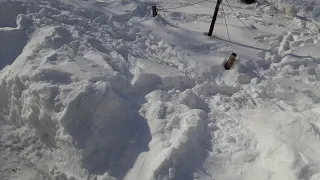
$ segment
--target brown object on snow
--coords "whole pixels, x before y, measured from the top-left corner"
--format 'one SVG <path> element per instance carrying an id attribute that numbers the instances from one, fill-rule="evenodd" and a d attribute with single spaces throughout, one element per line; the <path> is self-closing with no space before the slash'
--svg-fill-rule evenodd
<path id="1" fill-rule="evenodd" d="M 230 69 L 235 61 L 237 56 L 236 53 L 232 53 L 228 60 L 225 64 L 224 66 L 226 70 L 230 70 Z"/>

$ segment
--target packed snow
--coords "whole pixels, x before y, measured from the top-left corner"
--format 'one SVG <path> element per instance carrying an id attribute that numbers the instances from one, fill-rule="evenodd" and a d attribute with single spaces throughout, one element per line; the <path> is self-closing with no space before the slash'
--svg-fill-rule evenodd
<path id="1" fill-rule="evenodd" d="M 189 180 L 320 180 L 320 25 L 320 2 L 316 0 L 261 0 L 249 5 L 237 0 L 223 0 L 212 38 L 207 35 L 216 1 L 176 0 L 134 0 L 0 0 L 0 180 L 9 180 Z M 224 64 L 232 52 L 237 54 L 236 62 L 230 70 L 224 70 Z M 158 15 L 153 18 L 151 5 L 158 5 Z"/>

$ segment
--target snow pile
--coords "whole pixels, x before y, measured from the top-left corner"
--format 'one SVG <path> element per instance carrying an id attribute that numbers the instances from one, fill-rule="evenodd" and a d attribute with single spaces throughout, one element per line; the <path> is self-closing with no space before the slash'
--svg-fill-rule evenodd
<path id="1" fill-rule="evenodd" d="M 159 118 L 148 115 L 143 116 L 139 115 L 140 102 L 146 94 L 156 89 L 184 89 L 194 84 L 188 77 L 174 69 L 162 68 L 168 72 L 163 73 L 158 62 L 147 61 L 149 53 L 163 55 L 166 50 L 172 47 L 164 42 L 159 49 L 147 46 L 147 42 L 160 44 L 159 40 L 154 38 L 150 32 L 137 29 L 130 31 L 124 29 L 132 29 L 120 15 L 104 15 L 99 11 L 92 13 L 85 9 L 79 9 L 61 2 L 53 2 L 39 1 L 35 3 L 27 4 L 16 2 L 24 11 L 40 10 L 39 14 L 31 14 L 27 17 L 23 15 L 11 16 L 17 19 L 17 26 L 12 28 L 12 22 L 2 22 L 1 37 L 6 41 L 1 41 L 1 62 L 7 63 L 2 66 L 0 86 L 1 98 L 0 106 L 1 110 L 2 130 L 1 147 L 9 157 L 12 152 L 17 152 L 20 156 L 26 158 L 26 164 L 19 164 L 24 171 L 19 171 L 19 176 L 26 174 L 25 179 L 51 178 L 58 179 L 77 179 L 96 178 L 105 179 L 110 176 L 122 178 L 134 164 L 136 159 L 140 153 L 149 149 L 158 152 L 152 145 L 148 146 L 152 134 L 156 129 L 150 129 L 145 118 L 149 119 L 151 124 Z M 189 151 L 193 152 L 194 140 L 203 137 L 205 113 L 201 111 L 188 112 L 186 107 L 187 115 L 181 114 L 181 130 L 175 132 L 168 124 L 167 130 L 173 133 L 171 142 L 177 147 L 168 148 L 170 156 L 178 158 L 182 161 L 186 158 L 187 154 L 179 155 L 174 152 Z M 167 154 L 153 167 L 158 171 L 167 171 L 171 165 L 164 165 Z M 28 174 L 24 167 L 31 164 L 34 168 L 35 173 Z M 17 174 L 4 172 L 6 177 L 13 177 Z M 157 176 L 150 171 L 148 178 Z M 198 117 L 198 122 L 193 122 L 193 117 Z M 10 17 L 9 11 L 1 11 Z M 131 58 L 139 55 L 139 61 L 133 62 L 138 58 Z M 184 169 L 178 170 L 182 177 Z M 10 41 L 14 43 L 15 48 L 11 47 Z M 0 2 L 9 6 L 10 2 Z M 94 174 L 106 174 L 101 177 Z M 153 67 L 160 73 L 154 72 Z M 176 139 L 175 134 L 181 136 Z M 147 106 L 154 107 L 153 103 Z M 61 14 L 59 8 L 63 7 Z M 171 177 L 176 173 L 171 172 Z M 146 49 L 140 47 L 144 45 Z"/>
<path id="2" fill-rule="evenodd" d="M 146 96 L 148 101 L 140 110 L 148 120 L 148 122 L 152 139 L 149 144 L 149 151 L 140 155 L 138 158 L 134 167 L 127 176 L 126 179 L 183 179 L 190 178 L 193 172 L 204 158 L 206 154 L 205 149 L 205 126 L 207 115 L 203 110 L 198 110 L 201 108 L 208 109 L 208 105 L 194 96 L 186 96 L 185 93 L 191 93 L 190 90 L 186 90 L 179 99 L 178 93 L 171 91 L 169 94 L 163 91 L 155 91 Z M 185 101 L 193 101 L 193 104 L 185 103 Z M 179 104 L 180 100 L 184 104 Z"/>
<path id="3" fill-rule="evenodd" d="M 318 21 L 320 21 L 320 2 L 316 0 L 275 0 L 264 0 L 274 4 L 279 10 L 284 11 L 290 6 L 294 6 L 298 11 L 299 15 L 309 17 L 311 17 Z"/>
<path id="4" fill-rule="evenodd" d="M 109 157 L 117 158 L 116 153 L 125 153 L 126 149 L 130 149 L 127 145 L 137 132 L 142 133 L 147 130 L 143 120 L 135 111 L 135 104 L 125 98 L 126 94 L 118 89 L 126 89 L 126 79 L 118 73 L 113 71 L 110 66 L 98 67 L 89 59 L 75 55 L 66 44 L 72 41 L 71 33 L 65 27 L 49 27 L 40 29 L 34 32 L 22 53 L 11 66 L 3 70 L 0 87 L 2 94 L 1 99 L 2 117 L 5 122 L 22 128 L 26 126 L 34 130 L 44 147 L 50 147 L 57 149 L 67 146 L 74 146 L 74 153 L 80 153 L 82 157 L 76 160 L 81 164 L 91 173 L 105 172 L 107 165 L 116 160 Z M 63 161 L 67 164 L 57 165 L 58 169 L 68 170 L 68 162 L 73 162 L 74 155 L 68 154 L 55 157 L 48 157 L 51 161 L 45 162 L 45 166 L 50 167 L 59 157 L 64 156 Z M 26 147 L 33 147 L 32 141 L 21 139 L 24 153 L 28 153 L 32 163 L 36 163 L 37 158 L 32 158 L 34 151 Z M 2 138 L 2 142 L 7 142 L 7 146 L 12 146 L 19 142 L 12 142 Z M 41 156 L 46 156 L 47 150 L 39 148 Z M 121 137 L 122 145 L 111 137 Z M 13 69 L 23 66 L 19 71 Z M 129 160 L 123 160 L 126 165 Z M 122 113 L 125 109 L 127 113 Z M 112 129 L 117 129 L 116 133 Z M 77 149 L 81 149 L 81 154 Z M 112 86 L 113 82 L 117 84 Z"/>

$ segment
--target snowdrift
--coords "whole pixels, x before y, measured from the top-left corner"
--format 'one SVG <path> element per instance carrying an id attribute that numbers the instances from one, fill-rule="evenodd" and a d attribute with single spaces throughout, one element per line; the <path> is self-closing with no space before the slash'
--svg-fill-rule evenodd
<path id="1" fill-rule="evenodd" d="M 315 18 L 314 19 L 319 22 L 320 22 L 320 2 L 316 0 L 275 0 L 264 0 L 273 4 L 280 10 L 284 12 L 287 5 L 292 5 L 296 7 L 298 11 L 298 15 L 305 17 Z"/>

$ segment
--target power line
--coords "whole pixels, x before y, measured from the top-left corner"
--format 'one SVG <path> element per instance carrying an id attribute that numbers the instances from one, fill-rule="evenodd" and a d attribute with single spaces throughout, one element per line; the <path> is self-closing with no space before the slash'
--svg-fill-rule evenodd
<path id="1" fill-rule="evenodd" d="M 186 7 L 191 6 L 202 3 L 208 1 L 206 2 L 211 2 L 208 0 L 202 0 L 202 1 L 190 4 L 182 6 L 175 7 L 169 8 L 171 7 L 167 8 L 161 8 L 158 10 L 165 10 L 176 9 Z"/>
<path id="2" fill-rule="evenodd" d="M 227 3 L 229 7 L 239 21 L 251 32 L 255 35 L 256 35 L 257 38 L 259 36 L 249 28 L 237 15 L 233 9 L 228 1 L 229 0 L 225 0 Z"/>
<path id="3" fill-rule="evenodd" d="M 225 22 L 225 24 L 228 36 L 230 45 L 231 46 L 232 54 L 234 52 L 233 49 L 231 40 L 228 27 L 226 17 L 225 16 L 224 5 L 222 4 L 223 15 Z"/>

